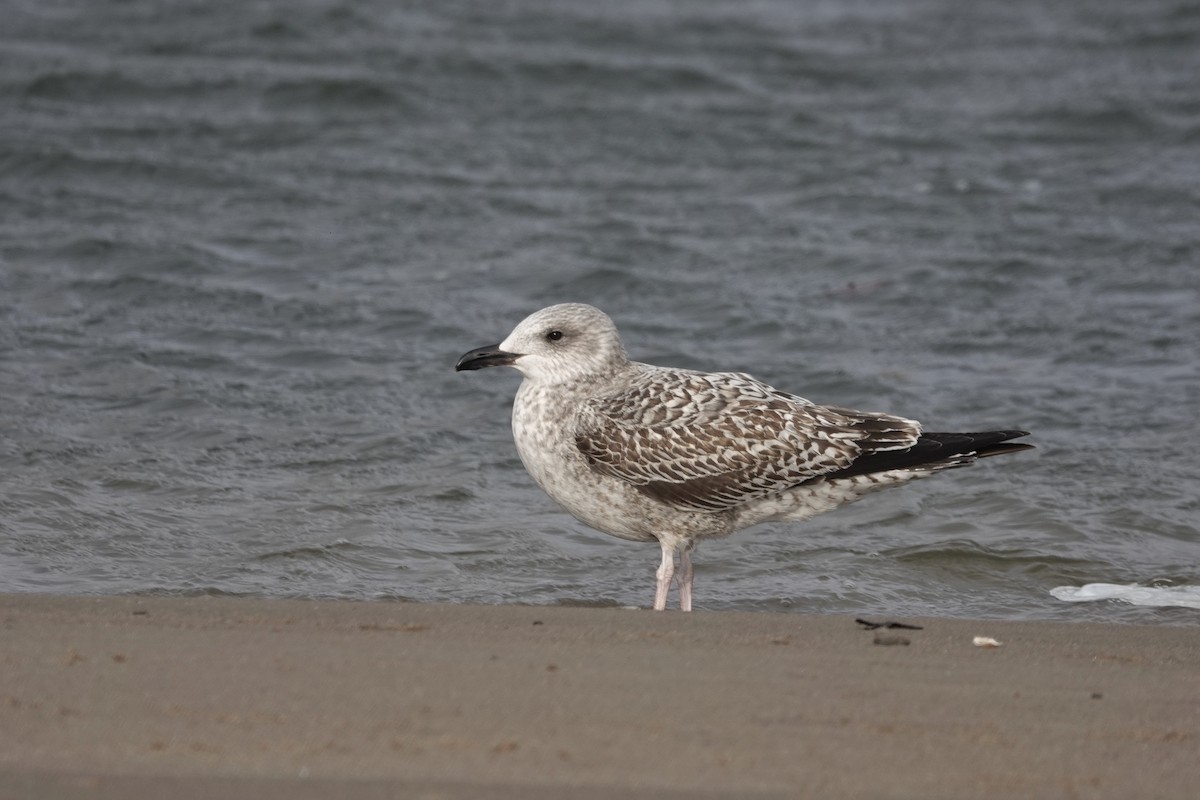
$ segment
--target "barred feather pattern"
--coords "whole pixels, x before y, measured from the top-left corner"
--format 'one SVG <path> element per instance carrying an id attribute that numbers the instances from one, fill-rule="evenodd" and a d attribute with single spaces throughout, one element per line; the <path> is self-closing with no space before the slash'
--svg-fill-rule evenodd
<path id="1" fill-rule="evenodd" d="M 912 448 L 921 434 L 921 424 L 902 417 L 813 404 L 806 399 L 778 390 L 743 373 L 705 373 L 640 365 L 619 390 L 587 399 L 580 408 L 575 425 L 575 444 L 592 470 L 631 485 L 646 496 L 680 510 L 711 513 L 729 510 L 791 489 L 815 478 L 844 469 L 864 454 Z"/>

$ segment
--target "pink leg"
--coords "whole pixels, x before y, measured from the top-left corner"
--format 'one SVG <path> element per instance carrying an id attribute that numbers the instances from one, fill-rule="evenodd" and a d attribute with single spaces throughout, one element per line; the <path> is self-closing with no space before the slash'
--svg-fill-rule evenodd
<path id="1" fill-rule="evenodd" d="M 679 574 L 680 600 L 680 611 L 690 612 L 692 608 L 693 567 L 690 554 L 692 548 L 688 545 L 680 553 L 680 570 Z"/>
<path id="2" fill-rule="evenodd" d="M 668 592 L 671 584 L 675 569 L 673 548 L 664 542 L 661 543 L 662 551 L 662 560 L 660 566 L 656 572 L 657 583 L 655 599 L 653 608 L 657 611 L 665 610 Z"/>

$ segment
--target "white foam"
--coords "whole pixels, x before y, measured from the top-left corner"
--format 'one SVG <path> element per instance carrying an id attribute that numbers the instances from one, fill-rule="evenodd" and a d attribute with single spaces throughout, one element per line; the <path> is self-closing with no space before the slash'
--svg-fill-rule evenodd
<path id="1" fill-rule="evenodd" d="M 1074 602 L 1117 599 L 1139 606 L 1200 608 L 1200 586 L 1147 587 L 1135 584 L 1127 585 L 1092 583 L 1080 587 L 1066 586 L 1057 587 L 1050 590 L 1050 594 L 1061 601 Z"/>

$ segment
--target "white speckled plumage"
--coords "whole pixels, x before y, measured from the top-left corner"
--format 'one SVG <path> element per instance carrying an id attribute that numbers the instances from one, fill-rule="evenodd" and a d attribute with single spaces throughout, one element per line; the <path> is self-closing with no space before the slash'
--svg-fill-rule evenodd
<path id="1" fill-rule="evenodd" d="M 524 376 L 513 406 L 513 433 L 522 462 L 539 485 L 571 514 L 592 527 L 621 538 L 659 542 L 662 550 L 654 608 L 663 609 L 679 554 L 680 608 L 690 611 L 692 580 L 690 552 L 699 539 L 726 535 L 769 520 L 802 520 L 849 503 L 871 492 L 988 455 L 1029 447 L 1001 443 L 1024 432 L 922 435 L 920 423 L 897 416 L 818 405 L 740 373 L 712 373 L 656 367 L 629 360 L 612 320 L 593 306 L 571 303 L 548 307 L 529 316 L 499 345 L 469 352 L 458 361 L 458 370 L 498 365 L 515 366 Z"/>

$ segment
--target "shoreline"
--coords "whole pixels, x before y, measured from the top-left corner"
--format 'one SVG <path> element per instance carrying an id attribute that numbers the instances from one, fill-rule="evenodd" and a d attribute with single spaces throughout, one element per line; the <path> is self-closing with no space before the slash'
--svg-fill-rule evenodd
<path id="1" fill-rule="evenodd" d="M 612 608 L 489 606 L 236 598 L 0 594 L 0 797 L 132 797 L 387 797 L 675 797 L 1192 797 L 1200 771 L 1200 628 L 1127 624 L 898 619 L 924 628 L 865 630 L 849 616 L 732 612 L 660 613 Z M 1001 647 L 977 648 L 975 636 L 994 637 Z"/>

